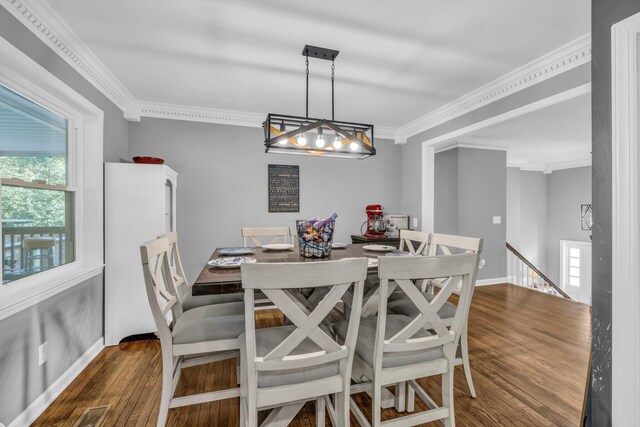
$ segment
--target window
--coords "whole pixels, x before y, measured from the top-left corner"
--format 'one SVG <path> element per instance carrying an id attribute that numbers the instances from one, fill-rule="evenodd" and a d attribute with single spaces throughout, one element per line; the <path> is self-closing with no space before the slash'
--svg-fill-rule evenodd
<path id="1" fill-rule="evenodd" d="M 38 105 L 0 84 L 0 163 L 3 260 L 2 277 L 3 285 L 73 261 L 75 252 L 74 241 L 74 191 L 70 190 L 68 153 L 70 121 L 64 117 Z"/>
<path id="2" fill-rule="evenodd" d="M 0 320 L 12 315 L 50 297 L 98 276 L 103 273 L 103 156 L 104 112 L 0 36 L 0 135 L 4 136 L 0 141 L 0 183 L 2 222 L 3 264 L 0 275 L 6 274 L 0 287 Z M 26 232 L 17 227 L 43 227 L 24 235 L 14 235 L 12 243 L 6 236 L 8 231 Z M 22 254 L 24 242 L 29 250 Z M 13 121 L 7 121 L 7 117 L 13 117 Z M 27 237 L 34 240 L 27 243 Z"/>
<path id="3" fill-rule="evenodd" d="M 580 271 L 581 252 L 579 248 L 573 247 L 569 247 L 568 258 L 569 265 L 568 276 L 568 282 L 569 286 L 580 287 Z"/>

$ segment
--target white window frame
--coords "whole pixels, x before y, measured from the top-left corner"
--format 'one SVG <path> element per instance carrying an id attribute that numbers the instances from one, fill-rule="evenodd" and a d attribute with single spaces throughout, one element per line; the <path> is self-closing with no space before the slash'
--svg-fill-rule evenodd
<path id="1" fill-rule="evenodd" d="M 67 118 L 71 135 L 68 146 L 68 175 L 67 190 L 74 192 L 74 222 L 75 260 L 64 265 L 0 286 L 0 320 L 18 312 L 102 273 L 104 265 L 103 246 L 103 138 L 104 112 L 0 36 L 0 84 L 44 107 Z"/>

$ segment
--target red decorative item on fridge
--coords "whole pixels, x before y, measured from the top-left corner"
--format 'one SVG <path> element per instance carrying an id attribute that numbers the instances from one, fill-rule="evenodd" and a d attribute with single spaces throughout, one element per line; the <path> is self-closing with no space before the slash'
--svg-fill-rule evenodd
<path id="1" fill-rule="evenodd" d="M 164 159 L 154 157 L 142 156 L 137 156 L 132 159 L 134 163 L 141 164 L 162 164 L 164 163 Z"/>
<path id="2" fill-rule="evenodd" d="M 366 231 L 364 235 L 367 237 L 383 237 L 385 233 L 386 229 L 386 225 L 383 216 L 383 207 L 380 205 L 367 205 L 366 208 L 367 220 L 367 224 Z"/>

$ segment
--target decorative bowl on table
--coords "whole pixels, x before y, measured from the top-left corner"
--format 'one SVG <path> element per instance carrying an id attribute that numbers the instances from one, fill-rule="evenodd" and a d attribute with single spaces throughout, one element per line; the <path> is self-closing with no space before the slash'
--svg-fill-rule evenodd
<path id="1" fill-rule="evenodd" d="M 164 159 L 160 158 L 145 156 L 137 156 L 132 158 L 133 162 L 137 164 L 164 164 Z"/>
<path id="2" fill-rule="evenodd" d="M 335 218 L 335 213 L 332 217 L 322 220 L 315 219 L 307 220 L 296 220 L 296 227 L 299 246 L 299 251 L 301 256 L 311 258 L 324 258 L 331 255 L 333 239 L 333 234 L 335 226 Z"/>

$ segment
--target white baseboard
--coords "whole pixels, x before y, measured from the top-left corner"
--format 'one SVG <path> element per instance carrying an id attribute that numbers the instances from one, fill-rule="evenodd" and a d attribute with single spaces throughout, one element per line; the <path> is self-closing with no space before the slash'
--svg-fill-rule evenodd
<path id="1" fill-rule="evenodd" d="M 499 277 L 501 278 L 496 278 L 484 279 L 476 280 L 476 286 L 485 286 L 499 284 L 509 283 L 509 281 L 507 277 Z"/>
<path id="2" fill-rule="evenodd" d="M 45 410 L 71 383 L 104 348 L 104 339 L 102 336 L 98 341 L 93 344 L 82 356 L 45 391 L 37 398 L 19 415 L 10 423 L 8 427 L 22 427 L 31 425 Z"/>

